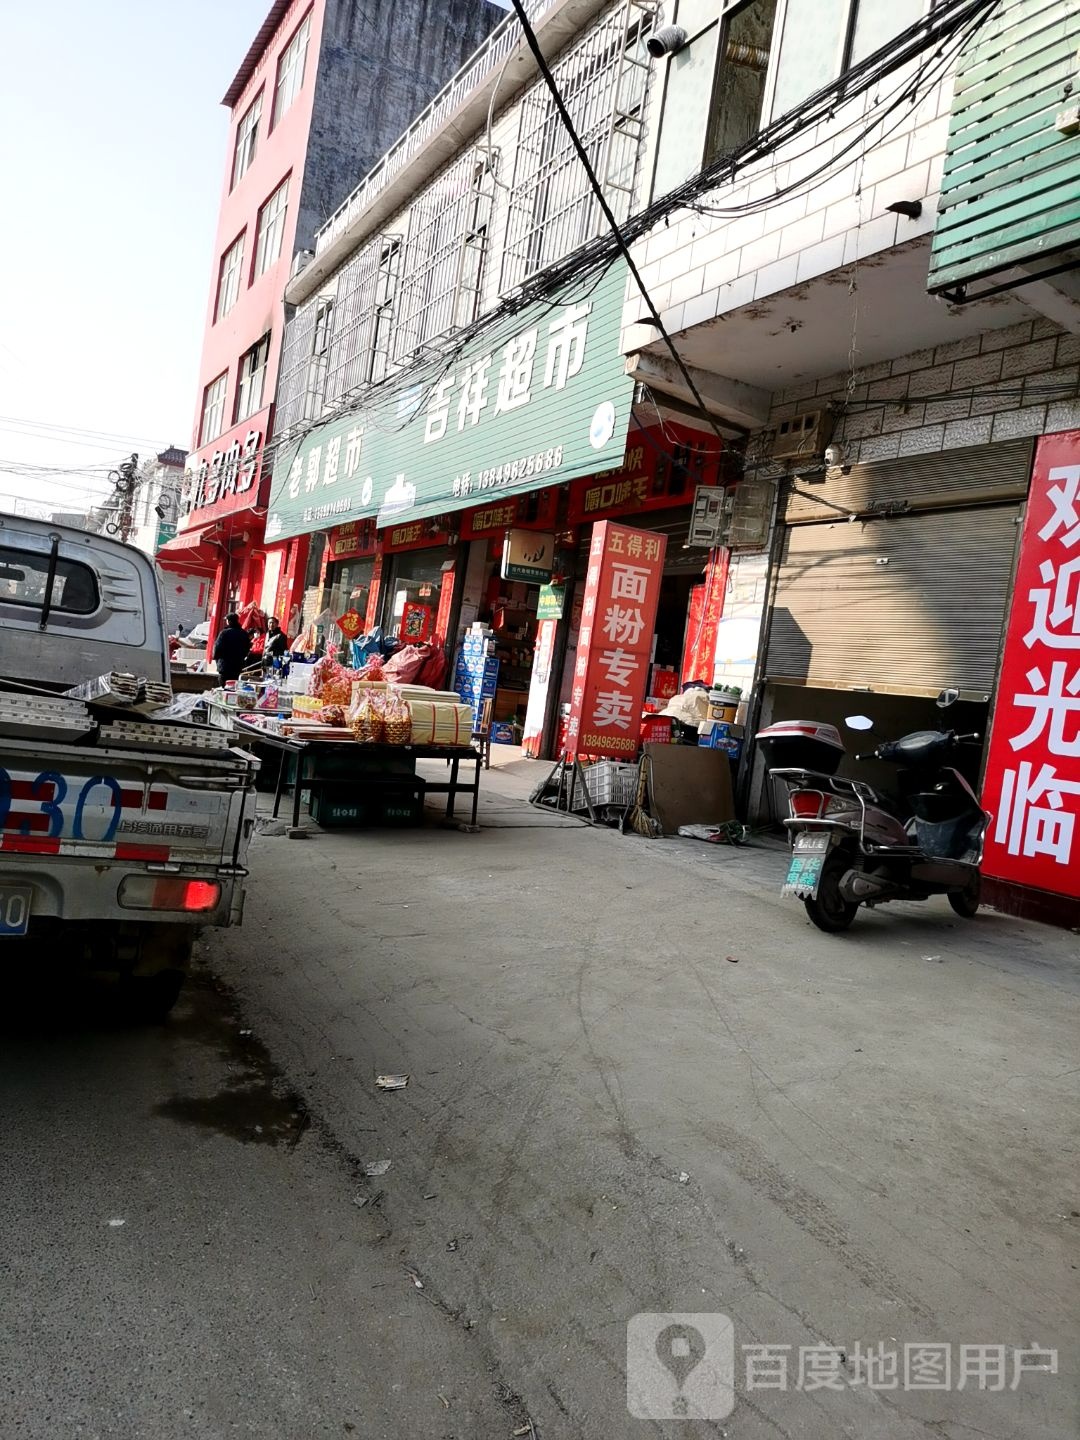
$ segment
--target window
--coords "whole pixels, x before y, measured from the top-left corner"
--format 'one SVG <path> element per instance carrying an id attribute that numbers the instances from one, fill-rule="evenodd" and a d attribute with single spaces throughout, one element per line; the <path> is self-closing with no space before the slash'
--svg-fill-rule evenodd
<path id="1" fill-rule="evenodd" d="M 310 32 L 311 16 L 309 12 L 279 58 L 272 113 L 271 127 L 276 126 L 302 87 Z"/>
<path id="2" fill-rule="evenodd" d="M 637 184 L 649 66 L 645 42 L 650 21 L 647 17 L 626 26 L 626 7 L 616 7 L 599 20 L 552 66 L 561 95 L 617 220 L 628 215 Z M 523 97 L 510 194 L 506 243 L 503 254 L 500 289 L 505 293 L 590 240 L 604 229 L 603 215 L 547 87 L 539 81 Z"/>
<path id="3" fill-rule="evenodd" d="M 31 607 L 40 611 L 44 608 L 51 558 L 48 553 L 38 553 L 4 546 L 0 548 L 0 603 Z M 87 565 L 57 556 L 49 609 L 80 615 L 88 615 L 97 610 L 99 603 L 98 587 L 93 570 Z"/>
<path id="4" fill-rule="evenodd" d="M 927 9 L 926 0 L 788 0 L 777 67 L 772 110 L 774 118 L 785 114 L 817 90 L 836 79 L 852 66 L 882 48 L 921 18 Z"/>
<path id="5" fill-rule="evenodd" d="M 237 127 L 235 141 L 230 189 L 234 187 L 252 164 L 256 154 L 259 122 L 261 118 L 263 99 L 263 94 L 261 90 L 241 119 Z"/>
<path id="6" fill-rule="evenodd" d="M 235 411 L 234 424 L 244 420 L 261 408 L 266 368 L 269 353 L 270 337 L 269 332 L 259 342 L 243 355 L 240 362 Z"/>
<path id="7" fill-rule="evenodd" d="M 220 262 L 215 317 L 215 322 L 227 314 L 236 302 L 239 295 L 244 249 L 245 236 L 242 234 L 224 254 Z"/>
<path id="8" fill-rule="evenodd" d="M 763 122 L 766 76 L 778 0 L 750 0 L 731 7 L 720 21 L 719 58 L 711 103 L 705 158 L 706 164 L 741 147 L 758 132 Z"/>
<path id="9" fill-rule="evenodd" d="M 199 445 L 205 444 L 215 439 L 221 434 L 224 424 L 224 414 L 227 373 L 226 371 L 205 388 L 199 438 Z"/>
<path id="10" fill-rule="evenodd" d="M 289 180 L 285 180 L 259 210 L 253 273 L 253 280 L 264 274 L 280 258 L 284 229 Z"/>

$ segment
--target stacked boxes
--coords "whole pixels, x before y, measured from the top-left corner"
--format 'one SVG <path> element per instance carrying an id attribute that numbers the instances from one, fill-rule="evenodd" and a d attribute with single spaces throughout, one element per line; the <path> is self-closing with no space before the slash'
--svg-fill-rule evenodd
<path id="1" fill-rule="evenodd" d="M 467 631 L 457 658 L 455 673 L 455 688 L 463 703 L 472 707 L 474 729 L 479 725 L 484 702 L 488 698 L 494 699 L 497 687 L 500 662 L 492 653 L 494 646 L 494 638 L 489 631 L 472 629 Z"/>

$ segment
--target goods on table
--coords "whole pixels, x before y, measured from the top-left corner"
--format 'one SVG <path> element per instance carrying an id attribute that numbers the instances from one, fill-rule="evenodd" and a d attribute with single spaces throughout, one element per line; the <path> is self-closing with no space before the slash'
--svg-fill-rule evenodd
<path id="1" fill-rule="evenodd" d="M 346 724 L 346 708 L 338 703 L 324 706 L 316 712 L 315 719 L 321 723 L 341 727 Z"/>
<path id="2" fill-rule="evenodd" d="M 471 707 L 461 703 L 450 703 L 434 701 L 411 700 L 409 704 L 412 722 L 412 741 L 417 744 L 464 746 L 470 743 L 472 732 L 473 720 Z"/>
<path id="3" fill-rule="evenodd" d="M 386 743 L 398 745 L 410 742 L 412 726 L 410 704 L 392 691 L 387 697 L 384 705 L 385 735 Z"/>
<path id="4" fill-rule="evenodd" d="M 350 728 L 355 739 L 362 743 L 382 743 L 385 735 L 385 717 L 382 705 L 378 703 L 376 697 L 371 695 L 363 695 L 352 711 L 350 718 Z"/>

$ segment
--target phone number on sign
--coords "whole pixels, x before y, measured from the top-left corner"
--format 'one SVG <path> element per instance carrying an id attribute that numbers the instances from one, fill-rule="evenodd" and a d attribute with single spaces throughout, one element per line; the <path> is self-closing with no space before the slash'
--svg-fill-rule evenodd
<path id="1" fill-rule="evenodd" d="M 622 752 L 636 753 L 639 741 L 633 736 L 616 736 L 593 733 L 586 733 L 580 737 L 579 748 L 586 753 L 602 750 L 616 750 Z"/>
<path id="2" fill-rule="evenodd" d="M 513 483 L 519 480 L 559 468 L 563 460 L 563 447 L 559 446 L 514 461 L 510 463 L 478 472 L 475 481 L 475 489 L 485 489 Z"/>

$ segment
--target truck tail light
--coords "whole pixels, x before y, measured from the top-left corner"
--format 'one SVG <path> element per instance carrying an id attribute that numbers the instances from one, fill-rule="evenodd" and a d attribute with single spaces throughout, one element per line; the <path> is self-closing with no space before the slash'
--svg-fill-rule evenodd
<path id="1" fill-rule="evenodd" d="M 125 878 L 120 885 L 118 896 L 119 902 L 123 907 L 146 910 L 198 913 L 214 910 L 222 896 L 219 882 L 178 876 L 131 875 Z"/>

